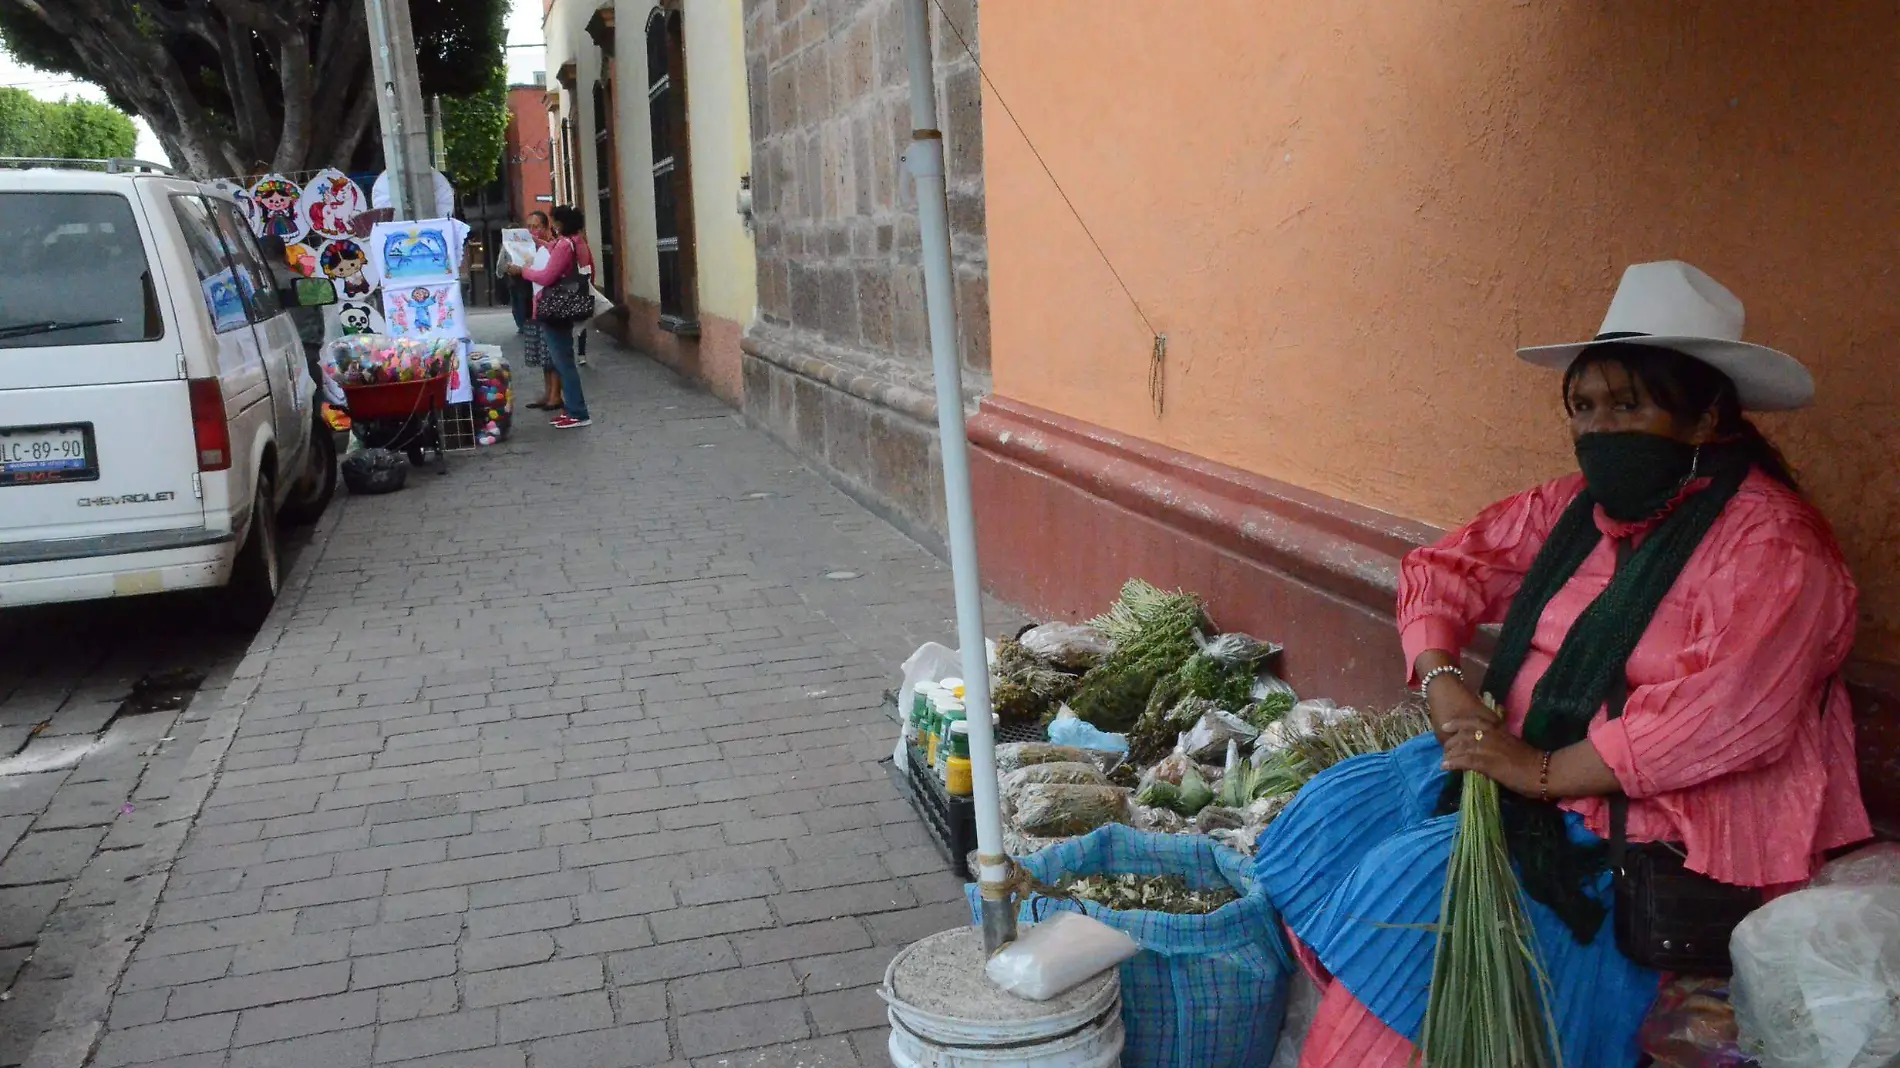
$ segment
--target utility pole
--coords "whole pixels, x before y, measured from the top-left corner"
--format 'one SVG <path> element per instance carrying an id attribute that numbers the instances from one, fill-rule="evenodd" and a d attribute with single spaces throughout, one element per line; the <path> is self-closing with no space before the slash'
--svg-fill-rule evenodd
<path id="1" fill-rule="evenodd" d="M 914 179 L 921 239 L 927 325 L 933 362 L 954 595 L 964 677 L 977 841 L 980 913 L 986 951 L 991 955 L 1016 938 L 1016 905 L 1010 888 L 1012 869 L 1002 843 L 1002 829 L 976 533 L 965 426 L 943 140 L 939 127 L 929 28 L 930 0 L 904 0 L 912 140 L 904 160 Z"/>
<path id="2" fill-rule="evenodd" d="M 435 214 L 434 191 L 430 165 L 432 153 L 419 82 L 409 0 L 366 0 L 366 10 L 387 170 L 390 176 L 390 196 L 396 219 L 429 218 Z"/>

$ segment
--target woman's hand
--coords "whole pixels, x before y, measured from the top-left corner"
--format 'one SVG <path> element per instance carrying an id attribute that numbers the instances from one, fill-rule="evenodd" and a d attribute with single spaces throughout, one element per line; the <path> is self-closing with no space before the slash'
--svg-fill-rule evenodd
<path id="1" fill-rule="evenodd" d="M 1493 717 L 1458 719 L 1446 723 L 1438 730 L 1444 749 L 1443 769 L 1450 771 L 1477 771 L 1517 794 L 1537 800 L 1543 792 L 1544 755 L 1505 728 Z"/>
<path id="2" fill-rule="evenodd" d="M 1450 723 L 1467 720 L 1489 720 L 1501 725 L 1502 717 L 1488 708 L 1459 675 L 1446 672 L 1434 677 L 1425 691 L 1430 719 L 1442 743 L 1449 740 L 1444 728 Z M 1416 677 L 1423 677 L 1438 668 L 1456 666 L 1456 660 L 1448 653 L 1434 649 L 1420 655 L 1415 665 Z"/>

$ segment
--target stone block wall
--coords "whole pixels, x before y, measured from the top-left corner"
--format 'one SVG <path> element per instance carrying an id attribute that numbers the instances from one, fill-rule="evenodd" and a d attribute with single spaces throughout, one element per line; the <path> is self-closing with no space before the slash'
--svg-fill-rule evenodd
<path id="1" fill-rule="evenodd" d="M 899 159 L 911 138 L 903 9 L 897 0 L 745 0 L 746 39 L 753 145 L 753 188 L 759 279 L 759 316 L 745 338 L 745 413 L 857 497 L 927 544 L 941 542 L 943 508 L 914 191 Z M 988 392 L 989 332 L 982 177 L 981 82 L 976 64 L 957 37 L 976 48 L 977 0 L 948 0 L 932 8 L 940 123 L 945 137 L 966 405 Z"/>

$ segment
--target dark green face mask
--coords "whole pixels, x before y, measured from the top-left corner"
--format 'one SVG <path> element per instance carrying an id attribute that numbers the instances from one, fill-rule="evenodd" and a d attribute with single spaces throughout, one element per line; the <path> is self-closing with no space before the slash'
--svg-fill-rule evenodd
<path id="1" fill-rule="evenodd" d="M 1623 522 L 1636 522 L 1659 514 L 1675 497 L 1693 474 L 1697 452 L 1695 447 L 1672 438 L 1641 432 L 1597 432 L 1583 435 L 1575 440 L 1576 456 L 1588 490 L 1610 518 Z"/>

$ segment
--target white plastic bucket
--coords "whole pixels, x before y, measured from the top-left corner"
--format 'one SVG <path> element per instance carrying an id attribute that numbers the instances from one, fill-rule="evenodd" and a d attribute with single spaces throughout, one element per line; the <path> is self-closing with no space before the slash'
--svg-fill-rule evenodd
<path id="1" fill-rule="evenodd" d="M 981 932 L 970 927 L 932 935 L 900 953 L 889 965 L 880 995 L 886 1000 L 891 1031 L 887 1052 L 896 1068 L 1119 1068 L 1126 1035 L 1122 1021 L 1119 974 L 1113 969 L 1050 1002 L 1027 1002 L 998 990 L 982 975 L 983 953 Z"/>
<path id="2" fill-rule="evenodd" d="M 1118 998 L 1103 1018 L 1067 1035 L 1030 1041 L 1024 1044 L 994 1045 L 957 1044 L 926 1038 L 911 1031 L 894 1007 L 888 1013 L 892 1028 L 887 1050 L 895 1068 L 1074 1068 L 1119 1068 L 1125 1039 Z"/>

